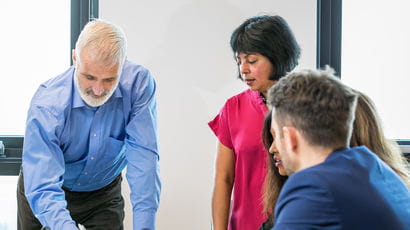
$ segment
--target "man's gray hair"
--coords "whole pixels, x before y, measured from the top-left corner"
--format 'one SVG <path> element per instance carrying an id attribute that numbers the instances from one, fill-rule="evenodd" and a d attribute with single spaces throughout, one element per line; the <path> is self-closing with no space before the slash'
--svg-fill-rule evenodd
<path id="1" fill-rule="evenodd" d="M 84 47 L 90 50 L 98 61 L 100 61 L 106 65 L 110 66 L 114 65 L 118 63 L 120 67 L 124 64 L 126 57 L 127 46 L 127 42 L 126 37 L 122 29 L 115 25 L 107 21 L 99 19 L 96 19 L 87 23 L 81 32 L 76 43 L 76 58 L 77 62 L 81 63 L 80 54 Z"/>

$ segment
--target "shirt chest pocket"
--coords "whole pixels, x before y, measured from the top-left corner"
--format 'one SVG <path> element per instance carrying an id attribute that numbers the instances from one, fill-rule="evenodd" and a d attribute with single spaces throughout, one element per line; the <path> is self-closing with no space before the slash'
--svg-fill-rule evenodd
<path id="1" fill-rule="evenodd" d="M 108 137 L 104 142 L 100 150 L 100 155 L 97 160 L 100 166 L 104 167 L 105 166 L 109 166 L 115 164 L 123 154 L 124 141 L 123 140 L 119 140 L 111 137 Z"/>

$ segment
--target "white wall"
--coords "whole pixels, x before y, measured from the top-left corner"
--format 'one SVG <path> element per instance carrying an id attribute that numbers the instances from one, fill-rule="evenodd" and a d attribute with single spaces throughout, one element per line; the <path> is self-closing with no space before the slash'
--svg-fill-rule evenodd
<path id="1" fill-rule="evenodd" d="M 0 0 L 0 18 L 2 33 L 0 37 L 1 50 L 0 59 L 1 66 L 0 87 L 0 135 L 24 135 L 26 117 L 30 102 L 33 95 L 41 83 L 61 73 L 69 67 L 70 63 L 70 1 L 66 1 L 44 0 L 40 1 L 22 0 L 18 1 L 10 0 Z"/>
<path id="2" fill-rule="evenodd" d="M 230 33 L 248 17 L 265 13 L 282 15 L 294 31 L 302 49 L 300 68 L 314 68 L 316 64 L 316 0 L 297 1 L 293 0 L 177 0 L 172 1 L 166 0 L 141 1 L 127 0 L 114 1 L 100 0 L 100 17 L 120 25 L 128 36 L 129 50 L 128 58 L 149 68 L 156 79 L 158 86 L 158 114 L 160 149 L 160 162 L 163 187 L 157 222 L 157 229 L 210 229 L 211 221 L 211 204 L 216 146 L 216 139 L 206 124 L 215 116 L 227 98 L 245 89 L 244 83 L 236 79 L 237 70 L 229 44 Z M 128 204 L 125 229 L 131 229 L 131 212 Z"/>
<path id="3" fill-rule="evenodd" d="M 343 1 L 342 30 L 342 48 L 341 79 L 347 84 L 365 93 L 373 100 L 382 120 L 386 137 L 393 139 L 410 139 L 410 123 L 407 122 L 410 111 L 409 89 L 410 81 L 408 71 L 410 47 L 410 13 L 410 1 L 406 0 L 390 0 L 387 5 L 385 0 L 362 0 L 360 1 L 348 0 Z"/>

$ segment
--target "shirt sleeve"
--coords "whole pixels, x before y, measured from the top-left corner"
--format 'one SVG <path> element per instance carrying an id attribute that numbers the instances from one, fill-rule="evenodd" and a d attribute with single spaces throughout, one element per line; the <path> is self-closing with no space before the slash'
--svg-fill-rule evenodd
<path id="1" fill-rule="evenodd" d="M 275 210 L 275 219 L 274 230 L 279 229 L 319 229 L 325 226 L 337 226 L 340 222 L 339 215 L 334 203 L 332 196 L 324 184 L 315 173 L 301 174 L 296 173 L 290 177 L 284 186 L 279 197 Z"/>
<path id="2" fill-rule="evenodd" d="M 64 165 L 63 153 L 59 147 L 59 141 L 57 135 L 57 131 L 59 124 L 57 117 L 50 111 L 40 106 L 32 105 L 29 111 L 27 121 L 23 147 L 22 166 L 24 178 L 24 182 L 25 194 L 33 213 L 43 226 L 47 226 L 53 229 L 77 229 L 68 211 L 64 193 L 61 187 L 63 183 Z"/>
<path id="3" fill-rule="evenodd" d="M 215 117 L 213 120 L 208 123 L 209 126 L 214 133 L 222 144 L 231 149 L 233 149 L 233 145 L 232 143 L 229 125 L 229 105 L 230 101 L 228 100 L 220 111 Z"/>
<path id="4" fill-rule="evenodd" d="M 157 117 L 155 93 L 156 87 L 154 80 L 148 72 L 144 72 L 142 77 L 140 76 L 142 80 L 136 84 L 135 91 L 136 95 L 132 104 L 130 120 L 126 128 L 127 136 L 125 142 L 126 146 L 127 166 L 127 171 L 126 176 L 130 186 L 131 194 L 130 193 L 133 210 L 133 230 L 148 229 L 155 229 L 155 220 L 159 202 L 161 186 L 158 163 L 159 157 L 157 139 Z"/>

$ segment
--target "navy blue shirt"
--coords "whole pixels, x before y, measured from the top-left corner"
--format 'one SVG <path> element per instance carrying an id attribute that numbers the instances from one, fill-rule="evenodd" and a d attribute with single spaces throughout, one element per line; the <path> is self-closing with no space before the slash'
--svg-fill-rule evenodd
<path id="1" fill-rule="evenodd" d="M 361 146 L 337 151 L 329 155 L 323 163 L 297 172 L 289 177 L 280 194 L 275 210 L 275 224 L 273 229 L 347 229 L 351 230 L 358 229 L 393 229 L 397 230 L 404 229 L 410 229 L 410 191 L 395 172 L 365 147 Z"/>

